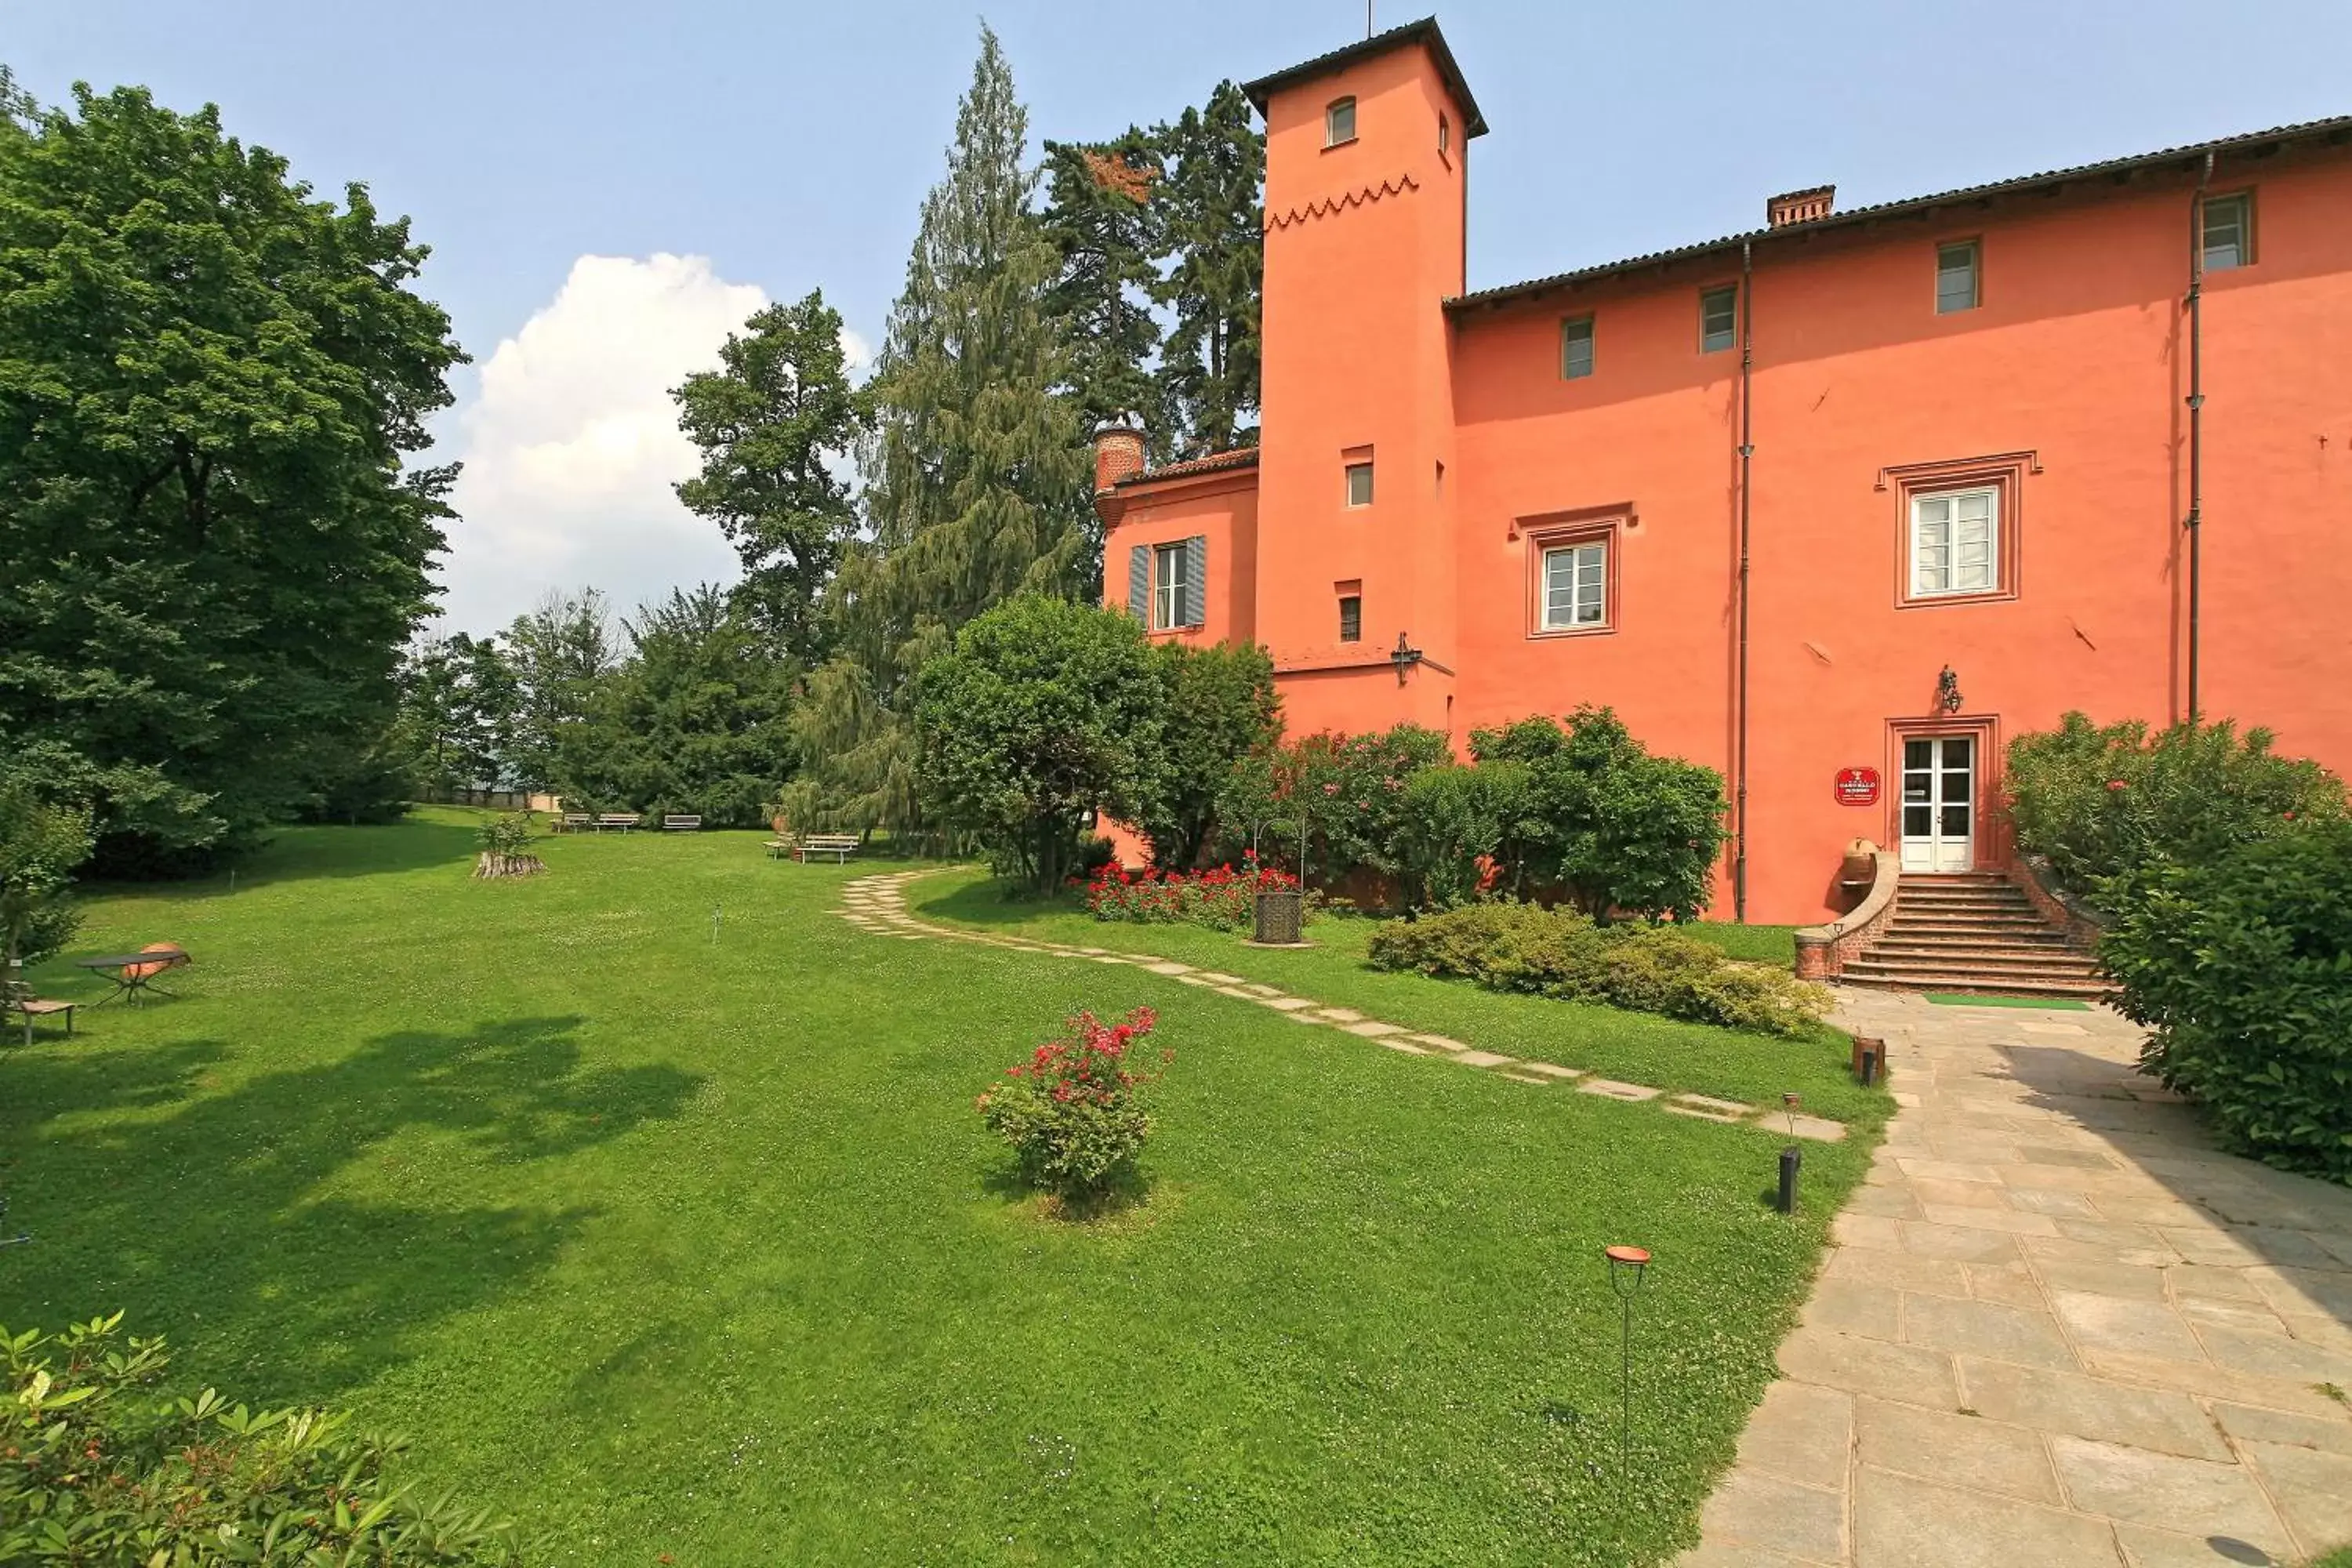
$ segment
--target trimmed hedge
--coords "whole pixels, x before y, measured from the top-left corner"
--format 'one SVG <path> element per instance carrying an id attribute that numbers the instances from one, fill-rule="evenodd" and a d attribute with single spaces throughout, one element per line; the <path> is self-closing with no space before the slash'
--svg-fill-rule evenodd
<path id="1" fill-rule="evenodd" d="M 2275 1166 L 2352 1184 L 2352 824 L 2336 820 L 2240 847 L 2202 864 L 2155 864 L 2129 883 L 2100 942 L 2100 958 L 2122 987 L 2118 1007 L 2154 1031 L 2142 1054 L 2145 1068 L 2209 1108 L 2223 1137 L 2241 1152 Z"/>
<path id="2" fill-rule="evenodd" d="M 1384 925 L 1371 936 L 1368 957 L 1376 967 L 1470 981 L 1490 989 L 1604 1005 L 1783 1037 L 1802 1035 L 1817 1025 L 1827 1007 L 1827 991 L 1780 970 L 1738 963 L 1710 944 L 1669 928 L 1600 924 L 1574 911 L 1495 901 Z"/>

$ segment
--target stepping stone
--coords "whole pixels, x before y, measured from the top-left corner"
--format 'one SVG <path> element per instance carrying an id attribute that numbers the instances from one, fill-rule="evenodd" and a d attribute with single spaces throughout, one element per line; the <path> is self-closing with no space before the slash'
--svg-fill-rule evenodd
<path id="1" fill-rule="evenodd" d="M 1475 1050 L 1466 1050 L 1450 1058 L 1460 1064 L 1480 1068 L 1507 1065 L 1516 1065 L 1517 1058 L 1496 1053 Z"/>
<path id="2" fill-rule="evenodd" d="M 1168 961 L 1147 962 L 1146 966 L 1153 973 L 1169 976 L 1181 976 L 1192 973 L 1190 966 Z"/>
<path id="3" fill-rule="evenodd" d="M 1663 1091 L 1654 1088 L 1593 1077 L 1577 1085 L 1580 1091 L 1629 1101 L 1645 1101 L 1658 1097 Z"/>
<path id="4" fill-rule="evenodd" d="M 1198 986 L 1208 986 L 1213 984 L 1206 976 L 1196 973 L 1189 973 L 1177 977 L 1180 983 Z"/>
<path id="5" fill-rule="evenodd" d="M 1107 951 L 1097 947 L 1081 947 L 1075 950 L 1078 952 L 1090 957 L 1097 956 L 1103 954 Z"/>
<path id="6" fill-rule="evenodd" d="M 1586 1076 L 1584 1069 L 1571 1068 L 1547 1062 L 1528 1061 L 1521 1064 L 1527 1070 L 1561 1080 L 1570 1080 Z"/>
<path id="7" fill-rule="evenodd" d="M 1319 1016 L 1322 1020 L 1336 1024 L 1350 1024 L 1364 1021 L 1364 1015 L 1348 1008 L 1325 1006 L 1321 1010 Z"/>
<path id="8" fill-rule="evenodd" d="M 1384 1038 L 1380 1042 L 1390 1048 L 1415 1055 L 1427 1056 L 1433 1054 L 1428 1047 L 1420 1046 L 1403 1038 Z"/>
<path id="9" fill-rule="evenodd" d="M 1375 1020 L 1367 1020 L 1362 1022 L 1343 1026 L 1345 1032 L 1365 1037 L 1377 1038 L 1391 1036 L 1403 1035 L 1407 1033 L 1402 1026 Z M 1424 1048 L 1422 1054 L 1427 1054 Z"/>
<path id="10" fill-rule="evenodd" d="M 1736 1124 L 1742 1119 L 1737 1115 L 1727 1115 L 1695 1107 L 1673 1103 L 1669 1103 L 1664 1107 L 1668 1112 L 1722 1124 Z"/>
<path id="11" fill-rule="evenodd" d="M 1551 1080 L 1548 1079 L 1511 1070 L 1497 1071 L 1494 1076 L 1512 1081 L 1541 1087 L 1549 1085 Z"/>
<path id="12" fill-rule="evenodd" d="M 1821 1142 L 1842 1142 L 1846 1137 L 1847 1128 L 1841 1122 L 1800 1113 L 1792 1119 L 1793 1126 L 1787 1120 L 1782 1122 L 1783 1128 L 1798 1137 Z M 1769 1118 L 1766 1118 L 1759 1124 L 1769 1124 Z"/>
<path id="13" fill-rule="evenodd" d="M 1300 1010 L 1311 1007 L 1313 1004 L 1306 999 L 1284 995 L 1268 995 L 1255 998 L 1259 1004 L 1289 1014 L 1296 1014 Z"/>
<path id="14" fill-rule="evenodd" d="M 1731 1119 L 1736 1119 L 1748 1114 L 1754 1108 L 1748 1105 L 1692 1093 L 1683 1093 L 1672 1097 L 1676 1105 Z"/>
<path id="15" fill-rule="evenodd" d="M 1124 964 L 1132 961 L 1121 956 L 1108 953 L 1092 955 L 1095 963 L 1110 964 Z"/>
<path id="16" fill-rule="evenodd" d="M 1256 983 L 1246 983 L 1242 985 L 1241 989 L 1261 996 L 1274 996 L 1283 994 L 1278 987 Z"/>
<path id="17" fill-rule="evenodd" d="M 1258 996 L 1247 990 L 1237 986 L 1218 986 L 1214 988 L 1218 994 L 1239 999 L 1255 1002 L 1261 1000 Z"/>
<path id="18" fill-rule="evenodd" d="M 1220 985 L 1237 985 L 1243 984 L 1242 977 L 1207 972 L 1203 972 L 1203 978 L 1211 984 Z"/>
<path id="19" fill-rule="evenodd" d="M 1450 1053 L 1469 1049 L 1464 1043 L 1441 1036 L 1423 1033 L 1414 1035 L 1413 1038 L 1422 1043 L 1433 1046 Z"/>
<path id="20" fill-rule="evenodd" d="M 1320 1026 L 1324 1021 L 1311 1011 L 1302 1009 L 1298 1010 L 1279 1010 L 1277 1016 L 1289 1021 L 1312 1026 Z"/>

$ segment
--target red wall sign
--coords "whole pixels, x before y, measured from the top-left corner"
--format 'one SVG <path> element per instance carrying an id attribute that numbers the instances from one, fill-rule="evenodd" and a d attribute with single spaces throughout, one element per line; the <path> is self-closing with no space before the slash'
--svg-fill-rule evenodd
<path id="1" fill-rule="evenodd" d="M 1867 806 L 1876 805 L 1880 799 L 1881 779 L 1878 769 L 1868 767 L 1848 767 L 1839 771 L 1834 779 L 1833 791 L 1839 804 L 1851 806 Z"/>

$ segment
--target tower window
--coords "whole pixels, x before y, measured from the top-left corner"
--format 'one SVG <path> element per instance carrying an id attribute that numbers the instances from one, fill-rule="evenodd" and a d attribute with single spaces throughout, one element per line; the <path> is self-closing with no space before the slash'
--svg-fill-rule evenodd
<path id="1" fill-rule="evenodd" d="M 1438 133 L 1437 142 L 1438 151 L 1443 154 L 1450 153 L 1450 121 L 1448 117 L 1441 112 L 1438 118 Z"/>
<path id="2" fill-rule="evenodd" d="M 1361 641 L 1361 597 L 1357 595 L 1349 595 L 1339 598 L 1339 637 L 1341 642 L 1350 643 Z"/>
<path id="3" fill-rule="evenodd" d="M 1591 376 L 1594 369 L 1594 319 L 1589 315 L 1563 320 L 1561 331 L 1561 374 L 1564 379 L 1575 379 Z"/>
<path id="4" fill-rule="evenodd" d="M 1351 96 L 1336 100 L 1326 108 L 1326 147 L 1333 147 L 1356 140 L 1356 100 Z"/>
<path id="5" fill-rule="evenodd" d="M 1373 466 L 1370 460 L 1348 464 L 1345 470 L 1347 505 L 1350 508 L 1362 508 L 1371 506 L 1373 498 Z"/>
<path id="6" fill-rule="evenodd" d="M 2240 193 L 2229 195 L 2207 198 L 2202 205 L 2202 266 L 2205 270 L 2229 269 L 2250 264 L 2252 215 L 2252 193 Z"/>
<path id="7" fill-rule="evenodd" d="M 1734 347 L 1737 340 L 1738 290 L 1735 285 L 1703 289 L 1700 295 L 1701 324 L 1701 348 L 1703 353 L 1721 352 Z"/>
<path id="8" fill-rule="evenodd" d="M 1981 303 L 1978 244 L 1974 240 L 1939 246 L 1937 254 L 1937 286 L 1936 307 L 1938 314 L 1972 310 Z"/>

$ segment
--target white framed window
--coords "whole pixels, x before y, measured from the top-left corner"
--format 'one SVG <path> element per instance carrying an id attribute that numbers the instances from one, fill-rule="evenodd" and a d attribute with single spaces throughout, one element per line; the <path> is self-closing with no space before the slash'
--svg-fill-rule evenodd
<path id="1" fill-rule="evenodd" d="M 1153 558 L 1152 630 L 1172 629 L 1188 624 L 1189 551 L 1183 542 L 1156 546 Z"/>
<path id="2" fill-rule="evenodd" d="M 1326 108 L 1326 147 L 1333 147 L 1356 140 L 1356 100 L 1351 96 L 1336 100 Z"/>
<path id="3" fill-rule="evenodd" d="M 1989 486 L 1913 495 L 1910 531 L 1910 594 L 1915 598 L 1997 592 L 2000 588 L 2000 489 Z"/>
<path id="4" fill-rule="evenodd" d="M 1545 549 L 1542 553 L 1542 606 L 1541 629 L 1550 631 L 1597 627 L 1606 626 L 1608 548 L 1606 540 L 1567 544 Z"/>
<path id="5" fill-rule="evenodd" d="M 1737 338 L 1738 292 L 1736 286 L 1725 286 L 1702 290 L 1700 297 L 1701 322 L 1701 348 L 1703 353 L 1723 352 L 1735 346 Z"/>
<path id="6" fill-rule="evenodd" d="M 1936 308 L 1938 314 L 1973 310 L 1981 302 L 1978 242 L 1972 240 L 1938 246 L 1937 255 Z"/>
<path id="7" fill-rule="evenodd" d="M 1594 317 L 1588 315 L 1563 320 L 1561 329 L 1561 374 L 1564 379 L 1576 379 L 1591 376 L 1594 370 Z"/>
<path id="8" fill-rule="evenodd" d="M 1373 500 L 1373 464 L 1368 460 L 1347 464 L 1345 470 L 1345 490 L 1347 506 L 1351 509 L 1370 507 Z"/>
<path id="9" fill-rule="evenodd" d="M 2249 265 L 2252 258 L 2252 197 L 2249 191 L 2226 195 L 2207 197 L 2202 204 L 2202 266 L 2205 270 L 2225 270 Z"/>

